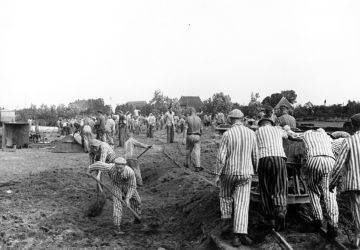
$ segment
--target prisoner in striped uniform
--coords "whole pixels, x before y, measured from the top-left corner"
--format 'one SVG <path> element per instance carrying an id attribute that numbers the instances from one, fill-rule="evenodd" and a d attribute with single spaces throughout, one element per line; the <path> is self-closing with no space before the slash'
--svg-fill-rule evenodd
<path id="1" fill-rule="evenodd" d="M 111 146 L 105 142 L 97 140 L 98 139 L 91 139 L 89 145 L 90 143 L 90 150 L 89 155 L 90 159 L 90 163 L 95 163 L 93 162 L 98 161 L 106 163 L 114 163 L 116 156 L 115 152 Z M 101 171 L 99 171 L 97 176 L 100 181 L 101 179 Z M 101 190 L 100 186 L 97 187 Z"/>
<path id="2" fill-rule="evenodd" d="M 353 126 L 356 131 L 351 137 L 345 139 L 342 146 L 339 156 L 336 161 L 335 166 L 331 174 L 330 191 L 334 190 L 341 176 L 342 171 L 344 170 L 343 191 L 351 193 L 351 209 L 354 221 L 355 221 L 355 233 L 353 243 L 355 247 L 359 247 L 360 243 L 360 113 L 351 117 L 351 121 Z"/>
<path id="3" fill-rule="evenodd" d="M 92 139 L 91 141 L 90 139 L 90 152 L 91 156 L 93 156 L 95 161 L 99 161 L 109 163 L 114 163 L 116 156 L 115 152 L 111 146 L 108 143 L 97 140 L 96 139 Z"/>
<path id="4" fill-rule="evenodd" d="M 108 174 L 111 181 L 112 187 L 112 191 L 119 197 L 124 197 L 124 200 L 128 207 L 131 207 L 139 216 L 141 213 L 141 200 L 139 195 L 136 189 L 137 188 L 136 181 L 135 173 L 130 167 L 126 166 L 126 161 L 123 157 L 119 157 L 115 159 L 115 164 L 108 164 L 101 162 L 97 162 L 89 166 L 89 171 L 100 171 Z M 123 209 L 121 201 L 117 197 L 113 196 L 113 220 L 115 225 L 119 231 L 119 233 L 123 233 L 121 230 L 122 209 Z M 140 221 L 135 218 L 134 223 L 140 223 Z"/>
<path id="5" fill-rule="evenodd" d="M 233 245 L 238 246 L 241 244 L 251 244 L 251 240 L 246 236 L 248 227 L 248 219 L 251 182 L 254 171 L 257 167 L 257 146 L 255 134 L 254 132 L 242 124 L 243 114 L 240 110 L 236 109 L 229 112 L 229 118 L 233 126 L 223 134 L 217 158 L 216 174 L 215 183 L 220 185 L 220 206 L 223 222 L 223 226 L 230 223 L 233 214 L 233 230 L 234 234 Z"/>
<path id="6" fill-rule="evenodd" d="M 341 148 L 345 138 L 347 138 L 351 135 L 349 133 L 342 131 L 338 131 L 334 132 L 330 135 L 332 136 L 334 140 L 332 142 L 332 150 L 334 154 L 336 160 L 337 159 L 340 153 Z"/>
<path id="7" fill-rule="evenodd" d="M 322 128 L 315 130 L 310 130 L 298 135 L 297 137 L 302 139 L 305 145 L 307 161 L 307 168 L 308 168 L 306 181 L 308 186 L 311 206 L 312 207 L 314 220 L 313 225 L 317 227 L 321 227 L 323 218 L 323 214 L 320 202 L 321 197 L 324 201 L 326 210 L 330 219 L 327 226 L 328 232 L 328 236 L 332 238 L 336 237 L 338 233 L 337 229 L 338 225 L 338 207 L 336 199 L 336 191 L 332 192 L 329 191 L 330 172 L 332 171 L 335 163 L 335 158 L 332 149 L 332 139 Z"/>
<path id="8" fill-rule="evenodd" d="M 265 215 L 269 220 L 274 228 L 276 219 L 276 227 L 278 231 L 284 228 L 287 200 L 287 179 L 286 156 L 283 147 L 283 138 L 287 138 L 287 133 L 282 128 L 274 126 L 275 122 L 269 118 L 263 118 L 258 122 L 259 128 L 256 132 L 257 143 L 259 151 L 259 161 L 258 172 L 260 193 L 262 201 L 262 204 Z"/>

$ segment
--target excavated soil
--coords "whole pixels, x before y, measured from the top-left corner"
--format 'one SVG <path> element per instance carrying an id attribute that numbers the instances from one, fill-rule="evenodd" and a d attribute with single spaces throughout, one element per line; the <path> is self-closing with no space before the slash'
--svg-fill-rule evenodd
<path id="1" fill-rule="evenodd" d="M 124 208 L 123 222 L 125 235 L 116 235 L 112 221 L 112 198 L 109 193 L 102 213 L 96 217 L 86 217 L 89 206 L 96 200 L 96 184 L 85 174 L 90 160 L 86 153 L 53 153 L 48 149 L 24 149 L 13 152 L 0 152 L 0 200 L 0 223 L 1 227 L 0 240 L 0 249 L 34 249 L 83 248 L 119 249 L 216 249 L 216 245 L 208 237 L 219 228 L 220 214 L 217 188 L 193 174 L 192 169 L 185 170 L 163 155 L 163 149 L 181 166 L 185 163 L 185 146 L 181 143 L 181 135 L 177 134 L 175 139 L 176 143 L 163 145 L 166 139 L 165 131 L 156 131 L 154 140 L 141 135 L 137 138 L 145 143 L 158 145 L 142 156 L 140 160 L 144 186 L 137 188 L 142 199 L 143 221 L 142 225 L 133 224 L 133 216 Z M 288 229 L 283 233 L 295 249 L 334 249 L 326 241 L 315 233 L 308 233 L 309 226 L 297 220 L 296 214 L 289 211 Z M 254 238 L 256 243 L 251 249 L 281 249 L 268 232 L 258 204 L 252 202 L 249 223 L 249 234 Z M 212 129 L 207 129 L 202 140 L 202 165 L 206 170 L 200 174 L 212 182 L 213 173 L 219 137 Z M 346 196 L 341 196 L 342 229 L 352 221 L 348 211 Z M 119 156 L 123 154 L 123 150 L 117 147 L 116 151 Z M 135 153 L 140 154 L 143 149 L 137 149 Z M 106 177 L 105 182 L 110 183 Z"/>

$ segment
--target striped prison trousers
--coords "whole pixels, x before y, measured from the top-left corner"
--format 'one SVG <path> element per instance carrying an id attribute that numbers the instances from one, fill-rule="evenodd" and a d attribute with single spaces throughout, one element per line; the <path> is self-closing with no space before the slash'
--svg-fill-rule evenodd
<path id="1" fill-rule="evenodd" d="M 350 200 L 351 198 L 351 207 L 353 218 L 353 219 L 355 222 L 355 237 L 356 237 L 360 238 L 360 191 L 351 191 Z"/>
<path id="2" fill-rule="evenodd" d="M 113 217 L 114 225 L 119 227 L 120 226 L 123 212 L 123 206 L 120 200 L 113 196 Z M 132 209 L 140 215 L 141 213 L 141 200 L 137 190 L 135 190 L 132 197 L 130 199 L 130 205 Z M 123 198 L 123 200 L 124 200 L 129 188 L 125 185 L 121 186 L 113 186 L 113 192 L 119 197 Z"/>
<path id="3" fill-rule="evenodd" d="M 329 191 L 329 185 L 330 173 L 333 168 L 335 161 L 332 157 L 322 156 L 317 156 L 315 157 L 310 157 L 307 164 L 308 168 L 307 177 L 307 183 L 309 191 L 310 200 L 310 204 L 313 212 L 314 219 L 319 220 L 323 220 L 323 214 L 320 202 L 321 197 L 325 204 L 326 211 L 330 219 L 330 224 L 333 226 L 337 226 L 339 213 L 336 198 L 336 188 L 333 193 Z"/>
<path id="4" fill-rule="evenodd" d="M 233 214 L 234 225 L 233 232 L 236 233 L 247 234 L 248 224 L 248 218 L 250 198 L 251 182 L 251 176 L 229 175 L 220 175 L 220 208 L 222 215 L 222 219 L 227 219 L 232 218 Z"/>
<path id="5" fill-rule="evenodd" d="M 258 168 L 259 186 L 262 203 L 262 206 L 266 216 L 270 219 L 274 218 L 280 213 L 286 214 L 287 198 L 287 186 L 288 182 L 287 177 L 287 171 L 285 159 L 283 157 L 275 156 L 266 157 L 260 158 Z"/>

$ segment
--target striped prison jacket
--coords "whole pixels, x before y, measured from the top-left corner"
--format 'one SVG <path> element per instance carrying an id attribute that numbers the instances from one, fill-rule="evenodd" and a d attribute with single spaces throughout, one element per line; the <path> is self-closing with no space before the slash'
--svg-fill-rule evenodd
<path id="1" fill-rule="evenodd" d="M 98 170 L 108 174 L 110 178 L 113 185 L 119 187 L 119 188 L 126 187 L 128 190 L 126 194 L 126 198 L 130 199 L 134 193 L 137 187 L 135 174 L 133 170 L 128 166 L 125 166 L 124 170 L 122 172 L 118 171 L 117 167 L 113 164 L 109 164 L 101 162 L 97 162 L 89 166 L 89 170 L 92 171 Z"/>
<path id="2" fill-rule="evenodd" d="M 345 167 L 344 183 L 343 190 L 344 191 L 360 190 L 360 131 L 357 131 L 354 135 L 348 138 L 344 139 L 341 149 L 340 153 L 336 161 L 335 166 L 332 172 L 330 186 L 330 190 L 334 188 L 339 180 L 341 176 L 342 169 Z"/>
<path id="3" fill-rule="evenodd" d="M 342 147 L 343 141 L 344 143 L 344 138 L 341 138 L 333 140 L 332 145 L 332 150 L 336 159 L 337 159 L 340 153 Z"/>
<path id="4" fill-rule="evenodd" d="M 273 156 L 286 157 L 285 154 L 283 147 L 283 138 L 287 138 L 287 134 L 283 129 L 269 125 L 265 125 L 267 126 L 261 126 L 256 132 L 257 146 L 258 144 L 259 153 L 258 155 L 259 159 L 265 157 Z"/>
<path id="5" fill-rule="evenodd" d="M 330 136 L 322 129 L 318 129 L 316 130 L 309 130 L 303 133 L 295 133 L 290 131 L 288 132 L 291 137 L 302 139 L 305 145 L 307 159 L 308 161 L 311 157 L 322 156 L 326 156 L 331 157 L 335 160 L 335 157 L 332 150 L 332 140 Z"/>
<path id="6" fill-rule="evenodd" d="M 220 146 L 217 158 L 216 171 L 215 169 L 217 175 L 225 174 L 228 175 L 237 175 L 250 176 L 254 174 L 254 168 L 256 171 L 258 163 L 257 154 L 258 152 L 256 139 L 255 132 L 254 132 L 240 123 L 236 123 L 227 131 L 223 135 L 220 144 Z"/>

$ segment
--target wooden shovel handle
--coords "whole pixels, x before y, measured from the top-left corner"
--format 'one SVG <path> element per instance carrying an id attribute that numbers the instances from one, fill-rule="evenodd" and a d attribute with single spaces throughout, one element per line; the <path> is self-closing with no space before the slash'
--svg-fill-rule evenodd
<path id="1" fill-rule="evenodd" d="M 149 147 L 147 147 L 139 156 L 138 155 L 136 159 L 138 159 L 144 154 L 151 148 L 153 147 L 151 146 Z"/>

